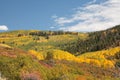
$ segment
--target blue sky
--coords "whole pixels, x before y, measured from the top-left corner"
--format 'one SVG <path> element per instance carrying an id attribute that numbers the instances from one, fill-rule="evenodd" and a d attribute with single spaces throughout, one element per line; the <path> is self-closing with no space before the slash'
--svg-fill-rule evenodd
<path id="1" fill-rule="evenodd" d="M 116 20 L 110 22 L 110 20 L 117 17 L 115 15 L 118 15 L 120 13 L 117 13 L 114 15 L 112 15 L 105 17 L 107 12 L 105 13 L 101 13 L 100 15 L 96 16 L 94 16 L 99 12 L 96 12 L 101 10 L 105 11 L 104 10 L 106 11 L 106 8 L 111 9 L 109 8 L 113 8 L 112 10 L 108 11 L 109 12 L 108 13 L 112 11 L 114 13 L 120 10 L 120 9 L 116 7 L 119 7 L 120 0 L 0 0 L 0 30 L 27 30 L 31 29 L 38 30 L 59 30 L 78 31 L 93 31 L 102 30 L 111 27 L 120 23 L 120 21 Z M 95 20 L 98 19 L 98 20 L 102 19 L 102 22 Z M 101 22 L 104 23 L 104 24 L 102 27 Z M 88 20 L 86 19 L 92 19 L 92 21 Z M 96 13 L 93 16 L 92 14 Z M 111 22 L 114 22 L 113 25 Z M 96 24 L 92 24 L 95 22 Z M 106 23 L 104 22 L 108 23 L 109 24 L 105 24 Z M 112 5 L 114 6 L 109 6 Z M 114 17 L 109 17 L 112 16 Z M 120 19 L 119 16 L 118 18 Z M 84 12 L 84 16 L 83 14 Z M 94 22 L 92 22 L 93 20 Z M 92 8 L 93 7 L 95 8 Z M 106 26 L 108 27 L 105 27 Z"/>

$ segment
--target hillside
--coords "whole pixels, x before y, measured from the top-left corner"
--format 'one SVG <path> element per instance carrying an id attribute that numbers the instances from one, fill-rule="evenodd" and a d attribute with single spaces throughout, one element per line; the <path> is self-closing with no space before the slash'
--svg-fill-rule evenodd
<path id="1" fill-rule="evenodd" d="M 109 50 L 96 52 L 90 53 L 85 53 L 85 54 L 78 57 L 74 57 L 76 56 L 70 54 L 70 53 L 58 50 L 59 51 L 55 50 L 50 52 L 50 51 L 46 53 L 46 56 L 42 57 L 40 56 L 43 56 L 43 53 L 38 53 L 34 51 L 31 51 L 27 52 L 20 49 L 15 48 L 11 48 L 0 46 L 0 71 L 2 75 L 2 78 L 10 80 L 29 80 L 27 79 L 36 80 L 42 80 L 40 79 L 47 80 L 82 80 L 80 79 L 86 80 L 101 79 L 105 80 L 106 79 L 111 79 L 118 80 L 120 79 L 116 76 L 119 76 L 119 72 L 117 68 L 115 68 L 115 65 L 119 66 L 120 65 L 119 62 L 120 57 L 117 57 L 120 51 L 120 48 L 114 48 Z M 106 63 L 100 62 L 103 61 L 104 61 L 105 59 Z M 102 56 L 104 56 L 103 59 L 101 61 Z M 98 54 L 98 53 L 102 53 L 103 54 Z M 98 57 L 98 55 L 101 56 L 101 57 Z M 101 66 L 104 65 L 105 67 Z M 52 56 L 50 55 L 53 54 Z M 110 63 L 112 62 L 113 64 Z M 112 53 L 109 53 L 110 52 Z"/>
<path id="2" fill-rule="evenodd" d="M 38 51 L 47 50 L 45 49 L 49 50 L 48 49 L 60 48 L 60 46 L 58 45 L 65 44 L 66 44 L 70 42 L 76 41 L 77 38 L 84 39 L 86 39 L 88 35 L 84 33 L 69 32 L 57 31 L 42 31 L 30 30 L 26 31 L 22 30 L 17 30 L 19 31 L 13 31 L 2 33 L 0 33 L 0 43 L 7 44 L 13 47 L 21 48 L 22 49 L 27 51 L 31 49 Z"/>
<path id="3" fill-rule="evenodd" d="M 113 28 L 102 31 L 95 32 L 89 33 L 89 35 L 87 39 L 86 40 L 82 40 L 79 38 L 74 42 L 72 42 L 68 44 L 61 45 L 63 50 L 68 51 L 75 54 L 76 55 L 82 54 L 82 53 L 94 51 L 107 49 L 112 48 L 119 46 L 120 46 L 120 25 L 114 27 Z"/>
<path id="4" fill-rule="evenodd" d="M 23 30 L 4 32 L 0 33 L 0 75 L 1 73 L 0 79 L 11 80 L 120 80 L 120 70 L 119 72 L 120 66 L 120 26 L 118 26 L 102 31 L 95 32 L 89 33 L 67 32 L 61 31 L 49 31 L 27 30 Z"/>

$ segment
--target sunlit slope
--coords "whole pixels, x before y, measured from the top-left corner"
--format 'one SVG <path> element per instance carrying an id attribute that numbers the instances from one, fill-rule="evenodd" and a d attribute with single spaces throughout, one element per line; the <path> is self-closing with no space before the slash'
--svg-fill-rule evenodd
<path id="1" fill-rule="evenodd" d="M 58 33 L 53 35 L 50 34 L 51 32 L 45 31 L 28 30 L 24 31 L 26 30 L 24 30 L 20 30 L 16 31 L 13 31 L 0 33 L 0 43 L 7 44 L 13 47 L 17 47 L 28 51 L 30 49 L 38 51 L 40 51 L 48 49 L 57 49 L 62 47 L 59 45 L 70 43 L 68 42 L 73 42 L 77 40 L 79 38 L 84 40 L 85 39 L 88 37 L 88 34 L 83 33 L 73 34 L 72 32 L 68 34 L 69 33 L 63 34 Z M 42 34 L 43 35 L 39 35 L 37 34 L 41 32 L 42 33 L 44 33 L 44 35 Z M 36 35 L 32 35 L 33 32 Z M 52 33 L 56 33 L 54 32 L 52 32 Z"/>
<path id="2" fill-rule="evenodd" d="M 20 49 L 16 49 L 16 48 L 11 49 L 9 48 L 8 50 L 8 46 L 4 45 L 5 46 L 1 45 L 0 46 L 0 71 L 2 79 L 13 80 L 32 80 L 30 79 L 34 80 L 32 79 L 43 80 L 57 80 L 61 79 L 68 80 L 76 80 L 76 78 L 80 75 L 84 75 L 84 72 L 80 69 L 79 68 L 79 64 L 74 63 L 70 63 L 67 61 L 57 61 L 56 63 L 56 59 L 54 62 L 51 62 L 48 58 L 44 60 L 39 60 L 39 57 L 35 58 L 32 53 L 34 53 L 37 57 L 39 54 L 32 51 L 28 52 L 24 51 Z M 73 67 L 75 66 L 71 64 L 75 64 L 76 66 L 76 68 Z M 59 51 L 59 53 L 60 55 L 62 51 Z M 57 52 L 53 53 L 56 54 L 56 53 Z M 65 52 L 66 54 L 68 53 L 66 52 Z M 64 76 L 66 77 L 63 77 Z"/>
<path id="3" fill-rule="evenodd" d="M 63 60 L 74 61 L 80 63 L 86 63 L 100 67 L 105 68 L 114 68 L 116 64 L 117 59 L 116 58 L 115 56 L 120 52 L 120 47 L 115 47 L 117 48 L 112 48 L 107 50 L 103 50 L 94 52 L 91 52 L 85 53 L 79 56 L 75 56 L 68 52 L 60 50 L 50 50 L 46 52 L 47 51 L 41 52 L 37 52 L 33 50 L 28 51 L 35 56 L 40 60 L 45 60 L 46 58 L 46 57 L 50 59 Z"/>
<path id="4" fill-rule="evenodd" d="M 43 51 L 38 52 L 34 50 L 29 50 L 28 52 L 20 49 L 15 48 L 11 48 L 13 47 L 7 45 L 1 44 L 0 47 L 0 71 L 4 77 L 9 79 L 10 80 L 17 80 L 33 78 L 33 77 L 38 79 L 39 80 L 41 79 L 46 80 L 58 79 L 73 80 L 80 79 L 84 77 L 85 80 L 100 80 L 98 79 L 104 80 L 109 79 L 107 80 L 112 80 L 112 79 L 116 80 L 118 79 L 112 76 L 114 75 L 112 74 L 116 74 L 118 73 L 115 69 L 115 65 L 118 58 L 117 58 L 114 56 L 120 52 L 120 47 L 112 48 L 111 49 L 94 52 L 86 53 L 80 56 L 75 56 L 68 52 L 56 49 L 49 50 Z M 63 76 L 67 76 L 65 77 L 63 79 Z"/>
<path id="5" fill-rule="evenodd" d="M 107 50 L 103 50 L 94 52 L 90 52 L 83 54 L 77 57 L 80 59 L 80 62 L 84 62 L 92 64 L 97 65 L 101 67 L 109 68 L 110 67 L 115 67 L 116 61 L 115 55 L 116 56 L 119 52 L 120 54 L 120 47 L 115 47 L 117 48 L 112 48 Z"/>
<path id="6" fill-rule="evenodd" d="M 76 57 L 70 53 L 65 51 L 55 49 L 53 50 L 45 51 L 41 52 L 37 52 L 33 50 L 29 50 L 30 54 L 34 55 L 34 57 L 35 55 L 37 59 L 40 60 L 52 59 L 59 60 L 63 60 L 74 61 Z"/>
<path id="7" fill-rule="evenodd" d="M 82 71 L 81 70 L 77 71 L 80 73 L 76 74 L 69 72 L 70 68 L 70 67 L 64 64 L 60 63 L 61 64 L 57 64 L 54 66 L 52 66 L 43 61 L 40 62 L 39 60 L 34 58 L 30 53 L 19 49 L 13 48 L 15 49 L 9 49 L 5 47 L 0 45 L 0 72 L 2 76 L 3 77 L 9 80 L 26 80 L 30 79 L 45 80 L 50 80 L 54 79 L 53 80 L 57 79 L 62 78 L 60 74 L 65 75 L 67 74 L 67 78 L 70 80 L 74 80 L 77 76 L 77 75 L 81 75 L 82 73 Z M 75 68 L 71 67 L 71 70 Z M 77 70 L 73 70 L 74 73 L 74 71 L 76 72 Z M 70 76 L 73 75 L 75 76 Z"/>

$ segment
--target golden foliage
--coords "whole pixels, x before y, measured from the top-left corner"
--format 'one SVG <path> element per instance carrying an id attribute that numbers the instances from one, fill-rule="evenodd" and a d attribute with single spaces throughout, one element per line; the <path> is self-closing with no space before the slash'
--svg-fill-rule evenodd
<path id="1" fill-rule="evenodd" d="M 53 55 L 54 60 L 55 59 L 61 60 L 65 59 L 63 60 L 74 60 L 75 58 L 75 56 L 68 52 L 60 50 L 54 50 L 51 52 Z"/>
<path id="2" fill-rule="evenodd" d="M 81 54 L 78 58 L 80 59 L 77 59 L 79 63 L 80 62 L 84 62 L 96 65 L 100 67 L 109 68 L 113 68 L 115 63 L 115 62 L 116 61 L 107 59 L 107 57 L 114 56 L 116 53 L 120 51 L 120 47 L 115 47 L 117 48 L 113 48 L 106 50 L 99 51 L 86 53 L 82 55 Z"/>
<path id="3" fill-rule="evenodd" d="M 70 53 L 65 51 L 60 50 L 56 50 L 55 48 L 55 50 L 51 50 L 49 51 L 52 56 L 53 54 L 53 59 L 62 60 L 66 60 L 73 61 L 81 63 L 86 63 L 94 65 L 99 67 L 108 68 L 113 68 L 115 63 L 115 60 L 111 60 L 106 58 L 112 56 L 113 56 L 118 52 L 120 51 L 120 47 L 115 47 L 117 48 L 112 48 L 107 50 L 103 50 L 99 51 L 86 53 L 77 57 L 76 57 Z M 42 56 L 46 56 L 41 53 L 45 53 L 44 54 L 47 52 L 42 52 L 40 53 L 33 50 L 28 51 L 33 55 L 36 56 L 38 60 L 41 60 L 46 59 Z"/>
<path id="4" fill-rule="evenodd" d="M 44 58 L 42 54 L 37 52 L 33 50 L 29 50 L 29 53 L 36 57 L 38 60 L 43 60 Z"/>

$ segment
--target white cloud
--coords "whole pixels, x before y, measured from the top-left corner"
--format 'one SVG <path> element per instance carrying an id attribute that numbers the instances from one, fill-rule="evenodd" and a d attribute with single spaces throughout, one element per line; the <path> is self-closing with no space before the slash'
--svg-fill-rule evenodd
<path id="1" fill-rule="evenodd" d="M 106 0 L 105 2 L 98 4 L 94 3 L 97 1 L 95 0 L 93 0 L 91 3 L 93 4 L 89 4 L 83 7 L 80 7 L 76 9 L 75 13 L 70 16 L 70 18 L 64 17 L 57 17 L 54 19 L 55 23 L 59 25 L 59 26 L 63 26 L 60 29 L 72 31 L 97 31 L 106 29 L 120 24 L 120 0 Z M 68 25 L 70 24 L 70 26 L 66 26 Z"/>
<path id="2" fill-rule="evenodd" d="M 5 25 L 0 25 L 0 30 L 4 30 L 4 31 L 8 30 L 8 27 Z"/>
<path id="3" fill-rule="evenodd" d="M 56 27 L 52 26 L 50 28 L 52 29 Z"/>
<path id="4" fill-rule="evenodd" d="M 64 17 L 59 17 L 61 18 L 57 18 L 56 17 L 55 22 L 61 26 L 64 26 L 64 24 L 73 22 L 75 20 L 73 19 L 68 19 Z"/>

